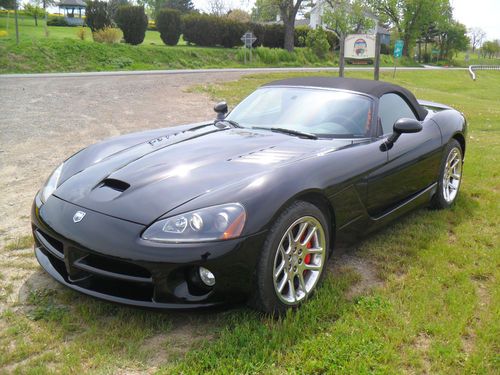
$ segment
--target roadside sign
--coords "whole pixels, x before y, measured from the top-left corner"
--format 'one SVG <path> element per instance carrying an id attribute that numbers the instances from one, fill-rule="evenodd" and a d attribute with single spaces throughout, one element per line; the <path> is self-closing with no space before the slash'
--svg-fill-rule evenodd
<path id="1" fill-rule="evenodd" d="M 396 71 L 397 59 L 401 57 L 402 55 L 403 50 L 404 42 L 403 40 L 396 40 L 394 50 L 394 65 L 393 78 L 395 77 Z"/>
<path id="2" fill-rule="evenodd" d="M 404 42 L 403 40 L 396 40 L 394 50 L 394 57 L 396 58 L 400 58 L 402 55 L 403 50 Z"/>
<path id="3" fill-rule="evenodd" d="M 254 34 L 250 31 L 248 31 L 240 38 L 244 45 L 244 62 L 246 65 L 247 61 L 247 49 L 249 49 L 249 51 L 250 63 L 252 60 L 252 48 L 253 44 L 257 39 Z"/>
<path id="4" fill-rule="evenodd" d="M 247 31 L 240 39 L 244 44 L 246 48 L 252 48 L 253 43 L 257 40 L 257 39 L 251 31 Z"/>

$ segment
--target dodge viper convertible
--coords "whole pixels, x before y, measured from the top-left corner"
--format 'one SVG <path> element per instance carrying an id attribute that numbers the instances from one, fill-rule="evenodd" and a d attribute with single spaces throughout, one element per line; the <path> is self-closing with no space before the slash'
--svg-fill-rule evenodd
<path id="1" fill-rule="evenodd" d="M 327 262 L 336 244 L 356 240 L 417 207 L 448 208 L 457 198 L 462 176 L 467 124 L 461 113 L 445 105 L 417 100 L 407 89 L 388 83 L 353 79 L 308 77 L 276 81 L 260 87 L 229 112 L 224 101 L 215 106 L 216 119 L 208 122 L 146 131 L 114 138 L 88 147 L 72 156 L 55 169 L 35 198 L 32 211 L 32 224 L 37 262 L 56 280 L 74 290 L 105 300 L 137 306 L 166 309 L 206 307 L 242 300 L 267 313 L 278 314 L 300 305 L 312 295 L 325 275 Z"/>

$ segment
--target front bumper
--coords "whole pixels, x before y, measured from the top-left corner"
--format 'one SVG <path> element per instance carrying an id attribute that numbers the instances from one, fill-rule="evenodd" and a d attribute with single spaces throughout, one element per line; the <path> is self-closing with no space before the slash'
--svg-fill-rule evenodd
<path id="1" fill-rule="evenodd" d="M 139 224 L 119 219 L 86 209 L 51 196 L 43 206 L 36 197 L 32 210 L 32 226 L 35 243 L 35 255 L 40 264 L 54 279 L 70 288 L 94 297 L 114 302 L 143 307 L 175 309 L 206 307 L 243 300 L 251 291 L 256 263 L 265 239 L 265 232 L 232 240 L 192 244 L 164 244 L 143 240 L 140 236 L 145 227 Z M 211 289 L 202 283 L 197 272 L 200 265 L 208 269 L 215 275 L 216 283 Z M 84 219 L 77 223 L 72 222 L 76 211 L 85 211 Z"/>

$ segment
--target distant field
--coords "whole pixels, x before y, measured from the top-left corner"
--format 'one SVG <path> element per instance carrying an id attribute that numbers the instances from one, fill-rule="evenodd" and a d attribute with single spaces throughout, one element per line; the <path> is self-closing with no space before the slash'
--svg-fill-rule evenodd
<path id="1" fill-rule="evenodd" d="M 357 259 L 358 268 L 339 262 L 345 254 L 335 253 L 329 267 L 330 271 L 319 293 L 300 309 L 279 320 L 267 317 L 241 306 L 222 310 L 178 313 L 141 310 L 99 301 L 64 288 L 50 287 L 33 258 L 29 235 L 17 239 L 0 250 L 0 371 L 37 374 L 54 373 L 118 373 L 203 374 L 496 374 L 500 373 L 500 206 L 500 106 L 500 72 L 479 72 L 477 82 L 472 81 L 466 71 L 433 70 L 429 71 L 400 71 L 393 80 L 392 73 L 382 72 L 381 79 L 395 82 L 411 89 L 420 98 L 444 103 L 455 107 L 467 115 L 469 127 L 463 185 L 456 206 L 444 211 L 418 210 L 346 251 L 348 257 Z M 214 100 L 225 99 L 233 106 L 256 87 L 268 81 L 299 74 L 263 74 L 248 76 L 233 82 L 197 87 L 193 89 L 209 94 Z M 347 72 L 349 77 L 370 78 L 369 72 Z M 23 298 L 15 292 L 21 278 Z"/>

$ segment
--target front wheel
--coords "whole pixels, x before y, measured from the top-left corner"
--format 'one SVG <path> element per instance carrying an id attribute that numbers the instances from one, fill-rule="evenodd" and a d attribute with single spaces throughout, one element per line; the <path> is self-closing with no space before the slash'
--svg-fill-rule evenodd
<path id="1" fill-rule="evenodd" d="M 323 278 L 328 254 L 329 240 L 328 220 L 319 208 L 307 202 L 298 201 L 294 203 L 281 214 L 272 227 L 266 240 L 257 269 L 257 284 L 252 300 L 254 307 L 267 313 L 281 314 L 289 308 L 297 307 L 311 296 Z"/>
<path id="2" fill-rule="evenodd" d="M 444 152 L 439 175 L 437 191 L 431 202 L 431 207 L 438 209 L 448 208 L 454 203 L 458 195 L 462 177 L 463 157 L 462 149 L 459 143 L 453 138 L 447 145 Z"/>

